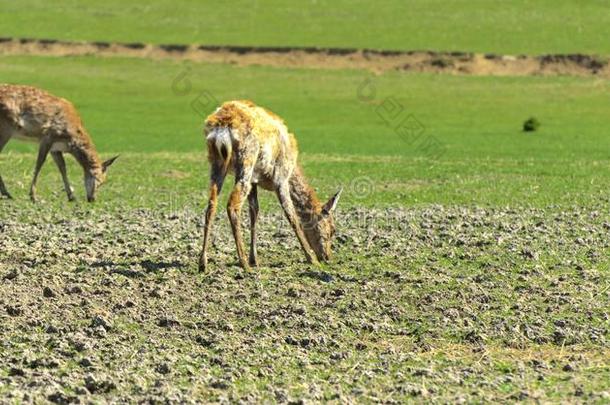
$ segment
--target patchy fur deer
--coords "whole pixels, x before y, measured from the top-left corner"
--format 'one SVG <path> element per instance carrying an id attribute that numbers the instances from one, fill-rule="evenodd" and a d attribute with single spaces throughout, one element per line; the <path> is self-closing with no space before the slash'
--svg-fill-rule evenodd
<path id="1" fill-rule="evenodd" d="M 36 184 L 39 174 L 49 152 L 59 169 L 63 180 L 65 190 L 70 201 L 74 201 L 74 192 L 68 181 L 65 162 L 62 154 L 66 152 L 72 154 L 84 170 L 85 185 L 88 202 L 95 201 L 96 192 L 100 185 L 104 183 L 108 167 L 115 161 L 116 157 L 104 162 L 100 160 L 93 143 L 83 125 L 78 113 L 73 105 L 65 99 L 56 97 L 42 90 L 33 87 L 16 85 L 0 85 L 0 153 L 10 138 L 39 142 L 38 156 L 30 189 L 30 197 L 32 201 L 36 201 Z M 0 175 L 0 193 L 5 197 L 11 197 Z"/>
<path id="2" fill-rule="evenodd" d="M 329 260 L 331 255 L 331 244 L 335 231 L 333 213 L 339 200 L 341 189 L 325 205 L 319 201 L 313 189 L 309 186 L 297 161 L 298 151 L 296 139 L 289 131 L 280 117 L 248 101 L 231 101 L 225 103 L 207 118 L 204 131 L 207 140 L 208 156 L 211 167 L 211 178 L 208 206 L 205 215 L 203 246 L 199 263 L 200 271 L 207 268 L 207 249 L 218 199 L 226 174 L 232 172 L 235 176 L 235 185 L 230 194 L 227 210 L 241 266 L 246 269 L 258 265 L 256 246 L 256 224 L 259 211 L 257 193 L 257 186 L 276 193 L 282 208 L 297 237 L 309 263 Z M 239 217 L 240 211 L 247 198 L 249 205 L 251 238 L 249 260 L 245 256 Z"/>

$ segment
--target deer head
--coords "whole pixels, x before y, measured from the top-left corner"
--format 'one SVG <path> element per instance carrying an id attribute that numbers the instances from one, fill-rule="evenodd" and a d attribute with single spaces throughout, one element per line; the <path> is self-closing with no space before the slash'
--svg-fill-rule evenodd
<path id="1" fill-rule="evenodd" d="M 87 196 L 87 202 L 94 202 L 96 197 L 97 190 L 104 184 L 107 178 L 106 174 L 108 169 L 115 161 L 119 155 L 107 160 L 102 163 L 101 168 L 93 168 L 85 172 L 85 185 Z"/>
<path id="2" fill-rule="evenodd" d="M 325 262 L 331 259 L 332 253 L 332 241 L 335 235 L 335 229 L 334 214 L 343 189 L 341 189 L 323 205 L 320 213 L 313 215 L 311 221 L 303 224 L 306 237 L 315 254 L 319 261 Z"/>

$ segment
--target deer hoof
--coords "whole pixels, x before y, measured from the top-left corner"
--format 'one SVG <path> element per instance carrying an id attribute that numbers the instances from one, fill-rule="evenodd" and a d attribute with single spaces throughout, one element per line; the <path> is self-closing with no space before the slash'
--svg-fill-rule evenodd
<path id="1" fill-rule="evenodd" d="M 198 268 L 199 272 L 205 272 L 207 268 L 207 261 L 206 259 L 202 257 L 199 261 L 199 263 Z"/>

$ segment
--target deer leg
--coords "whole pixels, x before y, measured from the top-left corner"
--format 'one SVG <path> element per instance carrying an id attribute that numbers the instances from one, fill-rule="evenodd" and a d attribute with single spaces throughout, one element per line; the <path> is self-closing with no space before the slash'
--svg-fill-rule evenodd
<path id="1" fill-rule="evenodd" d="M 222 165 L 217 164 L 213 164 L 211 172 L 211 178 L 209 192 L 209 202 L 205 213 L 204 232 L 203 244 L 199 262 L 199 271 L 205 271 L 207 267 L 207 249 L 216 212 L 218 195 L 221 191 L 225 175 L 223 169 Z"/>
<path id="2" fill-rule="evenodd" d="M 64 184 L 64 188 L 66 192 L 69 201 L 75 201 L 74 195 L 74 191 L 69 182 L 67 175 L 66 166 L 65 161 L 61 152 L 51 152 L 51 156 L 52 156 L 60 172 Z"/>
<path id="3" fill-rule="evenodd" d="M 256 147 L 242 149 L 236 158 L 235 177 L 235 185 L 230 195 L 227 207 L 227 212 L 231 226 L 241 267 L 247 270 L 250 268 L 244 251 L 244 247 L 241 229 L 240 213 L 246 199 L 249 195 L 252 188 L 251 180 L 257 158 Z"/>
<path id="4" fill-rule="evenodd" d="M 30 189 L 30 197 L 32 202 L 36 202 L 36 183 L 41 169 L 51 148 L 51 142 L 47 139 L 43 139 L 40 144 L 39 148 L 38 155 L 33 178 Z"/>
<path id="5" fill-rule="evenodd" d="M 299 241 L 308 263 L 314 264 L 318 265 L 318 260 L 312 252 L 312 250 L 305 236 L 301 222 L 297 215 L 290 196 L 288 185 L 284 183 L 277 191 L 278 198 L 287 218 L 293 229 Z"/>
<path id="6" fill-rule="evenodd" d="M 241 209 L 246 198 L 249 195 L 251 188 L 250 178 L 246 179 L 241 179 L 237 181 L 231 193 L 227 207 L 227 212 L 235 241 L 240 264 L 242 268 L 249 270 L 249 265 L 244 252 L 244 247 L 241 229 L 240 215 Z"/>
<path id="7" fill-rule="evenodd" d="M 256 245 L 257 240 L 256 237 L 256 225 L 258 217 L 259 211 L 258 199 L 257 194 L 257 185 L 254 183 L 248 197 L 250 220 L 250 230 L 251 232 L 250 245 L 249 264 L 252 266 L 257 267 L 258 265 Z"/>
<path id="8" fill-rule="evenodd" d="M 8 191 L 0 174 L 0 194 L 5 197 L 9 199 L 12 199 L 12 197 Z M 4 137 L 0 136 L 0 153 L 8 141 L 10 137 Z"/>

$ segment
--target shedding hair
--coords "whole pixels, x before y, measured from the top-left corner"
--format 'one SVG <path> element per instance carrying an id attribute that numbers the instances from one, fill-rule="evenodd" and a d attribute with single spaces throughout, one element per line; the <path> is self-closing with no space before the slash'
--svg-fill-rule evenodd
<path id="1" fill-rule="evenodd" d="M 296 211 L 304 224 L 316 219 L 320 214 L 322 209 L 322 203 L 321 203 L 312 187 L 308 184 L 307 180 L 300 165 L 298 164 L 289 179 L 291 197 Z"/>
<path id="2" fill-rule="evenodd" d="M 238 100 L 224 103 L 206 119 L 204 128 L 211 171 L 210 197 L 205 218 L 203 245 L 200 258 L 200 269 L 207 267 L 207 248 L 217 203 L 218 194 L 222 187 L 226 175 L 230 172 L 235 173 L 235 183 L 228 200 L 227 210 L 241 266 L 245 268 L 251 263 L 257 263 L 255 226 L 258 213 L 257 187 L 274 192 L 300 243 L 307 260 L 312 263 L 329 260 L 331 253 L 331 242 L 334 232 L 333 211 L 338 200 L 333 198 L 324 206 L 308 183 L 298 162 L 298 145 L 296 139 L 279 116 L 247 100 Z M 250 206 L 251 224 L 251 245 L 249 262 L 245 258 L 239 214 L 246 198 Z"/>
<path id="3" fill-rule="evenodd" d="M 229 128 L 244 132 L 248 132 L 250 128 L 250 119 L 238 105 L 234 103 L 226 103 L 213 114 L 206 119 L 206 128 L 205 132 L 208 133 L 212 132 L 215 128 Z"/>

